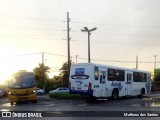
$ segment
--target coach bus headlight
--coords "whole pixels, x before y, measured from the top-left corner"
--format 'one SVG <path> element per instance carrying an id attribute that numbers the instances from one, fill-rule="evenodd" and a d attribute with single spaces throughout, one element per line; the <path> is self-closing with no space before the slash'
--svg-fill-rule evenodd
<path id="1" fill-rule="evenodd" d="M 10 95 L 13 93 L 9 92 L 7 93 Z"/>
<path id="2" fill-rule="evenodd" d="M 36 90 L 33 90 L 33 93 L 36 93 Z"/>

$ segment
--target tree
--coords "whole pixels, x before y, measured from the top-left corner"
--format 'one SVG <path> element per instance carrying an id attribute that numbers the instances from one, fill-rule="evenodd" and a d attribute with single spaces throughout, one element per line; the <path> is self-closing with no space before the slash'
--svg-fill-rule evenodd
<path id="1" fill-rule="evenodd" d="M 39 63 L 39 66 L 34 68 L 33 71 L 36 76 L 37 80 L 37 84 L 40 86 L 43 86 L 43 71 L 44 73 L 44 83 L 48 82 L 48 80 L 49 78 L 47 73 L 49 73 L 50 67 L 46 66 L 43 65 L 45 64 Z"/>
<path id="2" fill-rule="evenodd" d="M 158 68 L 156 69 L 154 69 L 154 77 L 152 85 L 152 91 L 155 91 L 160 90 L 160 69 Z"/>
<path id="3" fill-rule="evenodd" d="M 160 90 L 160 73 L 156 73 L 154 77 L 153 86 L 155 90 Z"/>
<path id="4" fill-rule="evenodd" d="M 60 71 L 61 71 L 59 75 L 61 78 L 62 85 L 68 87 L 69 81 L 69 77 L 68 64 L 66 61 L 65 64 L 64 62 L 61 68 L 60 67 Z M 71 62 L 70 60 L 70 64 L 71 66 Z"/>

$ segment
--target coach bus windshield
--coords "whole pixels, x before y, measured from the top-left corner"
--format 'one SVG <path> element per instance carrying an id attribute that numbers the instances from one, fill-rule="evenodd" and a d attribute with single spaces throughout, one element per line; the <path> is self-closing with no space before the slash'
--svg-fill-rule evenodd
<path id="1" fill-rule="evenodd" d="M 21 73 L 23 74 L 19 74 L 13 75 L 13 76 L 9 82 L 8 83 L 8 87 L 11 88 L 28 88 L 36 86 L 35 85 L 35 79 L 33 74 L 31 73 Z"/>

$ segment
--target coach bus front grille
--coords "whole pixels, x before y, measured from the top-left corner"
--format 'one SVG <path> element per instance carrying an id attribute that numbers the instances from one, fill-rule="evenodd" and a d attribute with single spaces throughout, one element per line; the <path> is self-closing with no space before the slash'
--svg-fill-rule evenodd
<path id="1" fill-rule="evenodd" d="M 15 96 L 27 96 L 32 94 L 30 93 L 23 93 L 19 94 L 12 94 Z"/>

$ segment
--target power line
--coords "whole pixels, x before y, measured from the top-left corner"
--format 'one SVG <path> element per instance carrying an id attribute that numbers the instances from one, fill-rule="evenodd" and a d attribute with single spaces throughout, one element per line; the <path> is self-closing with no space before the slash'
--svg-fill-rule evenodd
<path id="1" fill-rule="evenodd" d="M 95 43 L 99 43 L 114 44 L 124 44 L 139 45 L 146 45 L 159 46 L 160 44 L 156 43 L 152 43 L 154 44 L 150 43 L 129 43 L 125 42 L 127 43 L 123 42 L 113 42 L 107 41 L 109 42 L 103 41 L 93 41 L 95 40 L 91 41 Z M 32 39 L 37 39 L 48 40 L 52 40 L 50 41 L 55 40 L 59 41 L 58 40 L 66 41 L 66 39 L 59 39 L 45 38 L 41 38 L 37 37 L 39 38 L 35 37 L 27 37 L 23 36 L 25 37 L 21 36 L 1 36 L 0 34 L 0 37 L 4 38 L 2 37 L 7 38 L 17 38 Z M 69 41 L 76 42 L 86 42 L 88 41 L 80 40 L 73 39 Z"/>
<path id="2" fill-rule="evenodd" d="M 142 37 L 140 36 L 145 37 L 143 36 L 148 37 L 160 37 L 159 35 L 156 35 L 152 34 L 154 35 L 150 34 L 132 34 L 118 33 L 109 33 L 105 32 L 107 33 L 103 32 L 95 32 L 95 34 L 101 34 L 108 35 L 112 35 L 125 36 L 134 36 L 138 37 L 136 36 Z M 82 32 L 79 31 L 70 31 L 75 34 L 75 33 L 79 33 L 78 34 Z"/>
<path id="3" fill-rule="evenodd" d="M 75 18 L 80 19 L 79 17 L 82 17 L 82 16 L 88 17 L 88 16 L 92 16 L 97 18 L 100 18 L 101 17 L 101 18 L 107 18 L 108 19 L 108 18 L 115 18 L 117 20 L 117 19 L 120 19 L 121 17 L 117 17 L 117 16 L 109 16 L 109 15 L 105 15 L 103 14 L 103 15 L 99 15 L 99 14 L 82 14 L 82 13 L 70 13 L 71 14 L 74 15 Z M 127 18 L 131 18 L 131 19 L 134 19 L 135 17 L 132 17 L 132 16 L 127 16 Z M 146 20 L 148 20 L 148 18 L 147 19 L 145 18 Z M 75 17 L 75 15 L 78 15 Z M 125 16 L 125 19 L 126 19 L 126 16 Z M 77 17 L 78 16 L 78 17 Z M 123 17 L 124 17 L 124 16 Z M 144 18 L 143 18 L 144 19 Z"/>
<path id="4" fill-rule="evenodd" d="M 136 61 L 125 61 L 115 60 L 111 60 L 97 59 L 92 59 L 90 60 L 96 61 L 100 61 L 111 62 L 124 63 L 136 63 Z M 153 63 L 155 62 L 147 61 L 139 61 L 139 63 Z M 89 60 L 87 58 L 79 57 L 77 58 L 80 59 Z M 160 62 L 160 61 L 158 62 L 159 64 Z M 73 58 L 74 58 L 74 57 L 73 56 Z"/>
<path id="5" fill-rule="evenodd" d="M 138 37 L 136 36 L 142 37 L 140 36 L 145 37 L 143 36 L 148 37 L 160 37 L 159 35 L 145 34 L 131 34 L 117 33 L 107 33 L 103 32 L 105 33 L 100 32 L 96 33 L 95 31 L 95 34 L 98 34 L 111 35 L 126 36 L 134 36 Z M 62 32 L 66 32 L 66 30 L 58 30 L 46 28 L 34 28 L 30 27 L 32 28 L 28 27 L 24 27 L 18 26 L 19 27 L 13 26 L 0 26 L 1 27 L 9 28 L 24 29 L 39 30 L 52 31 L 56 31 L 60 32 L 58 31 Z M 69 32 L 76 33 L 80 33 L 80 31 L 71 31 Z"/>
<path id="6" fill-rule="evenodd" d="M 37 39 L 50 40 L 61 40 L 66 41 L 66 39 L 58 39 L 46 38 L 42 38 L 30 37 L 25 37 L 13 36 L 0 36 L 0 37 L 11 38 L 19 38 L 32 39 Z"/>
<path id="7" fill-rule="evenodd" d="M 54 55 L 57 56 L 68 57 L 67 55 L 56 54 L 44 52 L 46 54 Z"/>
<path id="8" fill-rule="evenodd" d="M 41 52 L 39 53 L 35 53 L 27 54 L 15 55 L 12 57 L 25 56 L 39 54 L 43 54 L 41 53 L 48 54 L 56 56 L 69 57 L 67 55 L 57 54 L 49 53 L 45 52 Z M 90 59 L 94 61 L 98 61 L 111 62 L 124 63 L 136 63 L 136 61 L 126 61 L 116 60 L 112 60 L 98 59 Z M 137 61 L 140 63 L 153 63 L 155 62 L 149 61 Z M 89 59 L 82 57 L 78 57 L 78 59 L 82 59 L 87 60 Z M 76 58 L 74 56 L 71 58 Z M 160 61 L 158 62 L 156 63 L 160 63 Z M 57 68 L 58 68 L 58 67 L 57 66 Z"/>
<path id="9" fill-rule="evenodd" d="M 36 30 L 40 30 L 53 31 L 65 31 L 63 30 L 57 30 L 46 28 L 30 28 L 28 27 L 29 28 L 25 27 L 17 26 L 19 27 L 13 26 L 0 26 L 0 27 L 11 28 L 24 29 L 29 29 Z"/>
<path id="10" fill-rule="evenodd" d="M 65 35 L 62 33 L 56 33 L 48 34 L 44 34 L 40 33 L 42 34 L 38 34 L 34 33 L 36 34 L 27 34 L 23 35 L 22 33 L 22 36 L 50 36 L 57 35 L 55 36 L 60 35 Z M 20 35 L 19 33 L 18 35 Z M 7 34 L 7 36 L 8 36 L 8 35 Z"/>
<path id="11" fill-rule="evenodd" d="M 91 59 L 94 61 L 101 61 L 110 62 L 123 63 L 136 63 L 136 61 L 123 61 L 113 60 L 109 60 L 95 59 Z M 155 62 L 147 61 L 138 61 L 138 63 L 153 63 Z M 160 63 L 159 61 L 158 63 Z"/>
<path id="12" fill-rule="evenodd" d="M 51 19 L 37 18 L 28 17 L 20 16 L 16 16 L 4 15 L 0 15 L 1 16 L 7 17 L 18 18 L 27 19 L 32 20 L 36 20 L 49 21 L 54 22 L 52 21 L 59 22 L 67 22 L 65 21 L 59 20 Z"/>
<path id="13" fill-rule="evenodd" d="M 147 26 L 137 25 L 133 25 L 121 24 L 117 24 L 103 23 L 96 23 L 92 22 L 94 23 L 90 22 L 86 22 L 78 21 L 80 22 L 72 21 L 71 22 L 71 23 L 76 24 L 92 24 L 96 25 L 109 26 L 123 27 L 140 27 L 151 28 L 155 28 L 159 29 L 160 27 L 160 26 Z"/>
<path id="14" fill-rule="evenodd" d="M 117 35 L 130 36 L 141 36 L 154 37 L 160 37 L 159 35 L 145 34 L 131 34 L 117 33 L 95 33 L 98 34 L 102 34 L 113 35 Z"/>
<path id="15" fill-rule="evenodd" d="M 157 46 L 158 45 L 159 47 L 160 44 L 156 44 L 155 42 L 155 44 L 147 43 L 129 43 L 125 42 L 127 43 L 123 42 L 113 42 L 99 41 L 93 41 L 91 42 L 100 43 L 113 44 L 129 44 L 142 45 L 156 45 Z M 86 42 L 88 41 L 80 40 L 76 40 L 72 39 L 76 42 Z"/>
<path id="16" fill-rule="evenodd" d="M 90 24 L 101 25 L 105 26 L 103 25 L 112 26 L 116 26 L 123 27 L 121 26 L 126 27 L 144 27 L 147 28 L 145 27 L 154 28 L 160 28 L 160 26 L 142 26 L 136 25 L 138 26 L 123 24 L 118 24 L 120 25 L 116 24 L 104 23 L 98 23 L 90 22 L 76 21 L 70 21 L 71 23 L 80 24 Z M 49 19 L 43 18 L 38 18 L 30 17 L 20 16 L 6 15 L 0 15 L 1 16 L 7 17 L 18 18 L 26 19 L 35 20 L 49 21 L 62 22 L 66 22 L 68 21 L 62 20 Z"/>
<path id="17" fill-rule="evenodd" d="M 26 54 L 14 55 L 11 57 L 15 57 L 26 56 L 38 54 L 42 54 L 40 53 L 29 53 L 31 54 Z"/>

